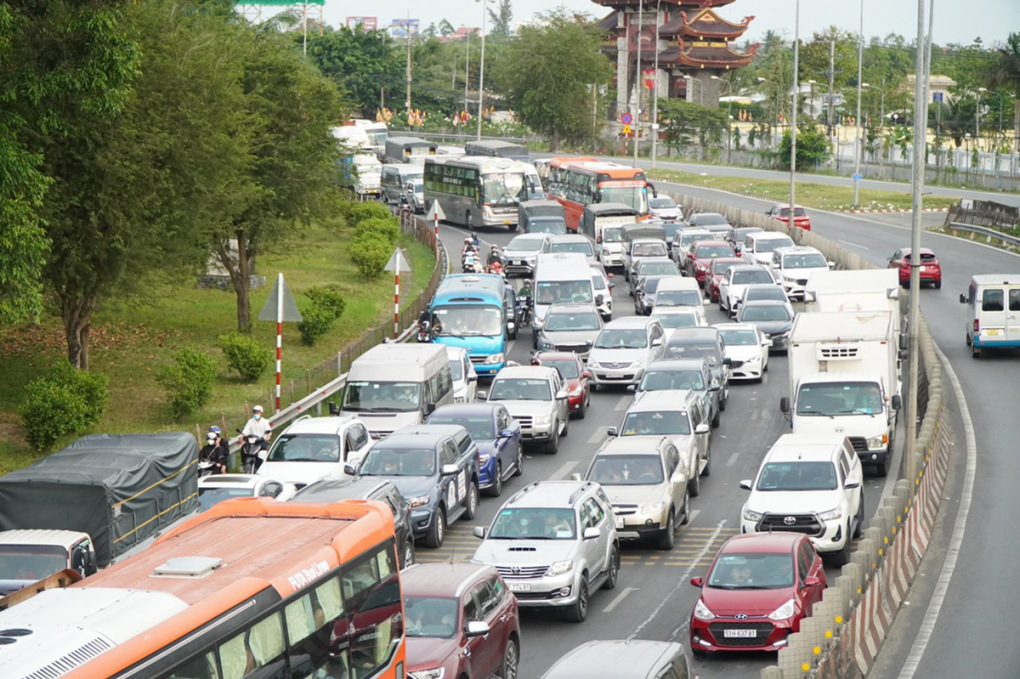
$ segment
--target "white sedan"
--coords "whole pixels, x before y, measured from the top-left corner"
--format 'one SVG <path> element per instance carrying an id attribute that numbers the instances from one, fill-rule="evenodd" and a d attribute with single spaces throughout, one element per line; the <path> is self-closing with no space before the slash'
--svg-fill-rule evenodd
<path id="1" fill-rule="evenodd" d="M 200 511 L 204 511 L 216 504 L 225 500 L 241 497 L 266 497 L 275 499 L 281 502 L 290 500 L 298 490 L 293 484 L 280 481 L 265 476 L 248 474 L 215 474 L 199 478 L 198 485 Z"/>
<path id="2" fill-rule="evenodd" d="M 724 323 L 715 325 L 719 330 L 724 342 L 724 357 L 730 360 L 729 369 L 730 380 L 749 380 L 760 381 L 768 369 L 769 349 L 773 343 L 755 325 L 746 323 Z"/>

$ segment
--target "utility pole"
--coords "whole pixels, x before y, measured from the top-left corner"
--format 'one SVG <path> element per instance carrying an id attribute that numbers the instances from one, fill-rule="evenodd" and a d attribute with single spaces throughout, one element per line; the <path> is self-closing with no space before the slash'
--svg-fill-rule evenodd
<path id="1" fill-rule="evenodd" d="M 642 52 L 643 10 L 643 0 L 639 0 L 639 10 L 637 38 L 637 43 L 636 78 L 637 84 L 636 107 L 634 118 L 633 159 L 633 165 L 637 168 L 641 108 L 642 70 L 642 62 L 641 64 Z"/>
<path id="2" fill-rule="evenodd" d="M 654 70 L 653 109 L 651 127 L 652 132 L 651 161 L 651 167 L 656 169 L 658 129 L 659 130 L 657 109 L 658 91 L 659 65 L 659 48 L 660 8 L 661 0 L 656 0 L 655 27 L 655 42 L 654 47 L 655 51 L 654 66 Z M 1000 107 L 1000 129 L 1001 127 L 1001 105 Z"/>
<path id="3" fill-rule="evenodd" d="M 464 101 L 464 111 L 468 112 L 468 97 L 469 75 L 470 53 L 470 31 L 468 31 L 465 36 L 466 44 L 467 45 L 465 66 L 465 78 Z"/>
<path id="4" fill-rule="evenodd" d="M 795 11 L 795 28 L 793 74 L 793 93 L 791 119 L 791 141 L 789 205 L 789 211 L 788 232 L 792 232 L 794 223 L 795 197 L 796 151 L 797 133 L 797 122 L 799 91 L 799 14 L 800 0 L 796 0 Z"/>
<path id="5" fill-rule="evenodd" d="M 592 123 L 593 145 L 593 155 L 597 153 L 597 110 L 598 94 L 597 83 L 593 83 L 590 85 L 592 94 Z"/>
<path id="6" fill-rule="evenodd" d="M 834 128 L 834 50 L 835 42 L 834 39 L 830 41 L 830 66 L 828 71 L 829 81 L 829 98 L 827 112 L 827 128 L 830 145 L 833 144 Z"/>
<path id="7" fill-rule="evenodd" d="M 480 141 L 481 137 L 484 100 L 484 79 L 485 49 L 486 15 L 488 10 L 487 3 L 490 0 L 482 0 L 482 22 L 480 67 L 479 80 L 477 132 L 476 139 Z"/>
<path id="8" fill-rule="evenodd" d="M 853 203 L 855 207 L 859 206 L 859 192 L 861 157 L 861 136 L 862 132 L 861 123 L 862 72 L 863 52 L 864 41 L 863 28 L 864 0 L 860 1 L 860 28 L 858 38 L 857 98 L 856 109 L 856 132 L 854 148 L 854 173 L 853 177 L 854 195 Z"/>
<path id="9" fill-rule="evenodd" d="M 409 16 L 405 27 L 406 33 L 406 89 L 405 106 L 409 115 L 411 108 L 411 26 Z"/>

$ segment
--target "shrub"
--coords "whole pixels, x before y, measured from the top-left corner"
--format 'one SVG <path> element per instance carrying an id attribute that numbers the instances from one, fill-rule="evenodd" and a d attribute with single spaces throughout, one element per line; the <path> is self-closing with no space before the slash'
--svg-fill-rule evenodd
<path id="1" fill-rule="evenodd" d="M 366 232 L 354 239 L 351 244 L 351 258 L 361 274 L 367 279 L 374 280 L 380 276 L 392 252 L 392 245 L 382 236 L 373 232 Z"/>
<path id="2" fill-rule="evenodd" d="M 20 415 L 27 434 L 28 443 L 37 451 L 48 451 L 60 439 L 68 434 L 77 433 L 97 423 L 100 419 L 109 399 L 108 380 L 106 376 L 79 370 L 62 360 L 50 373 L 31 382 L 26 389 L 26 399 L 21 408 Z"/>
<path id="3" fill-rule="evenodd" d="M 312 305 L 302 312 L 302 321 L 297 325 L 304 344 L 311 346 L 321 337 L 330 330 L 333 324 L 342 314 L 345 308 L 345 300 L 336 286 L 323 286 L 309 289 L 306 293 L 312 300 Z"/>
<path id="4" fill-rule="evenodd" d="M 189 349 L 183 349 L 175 356 L 174 363 L 162 367 L 157 376 L 157 382 L 166 390 L 168 402 L 175 418 L 180 419 L 202 407 L 210 400 L 216 372 L 216 364 L 213 359 L 200 352 Z"/>
<path id="5" fill-rule="evenodd" d="M 353 227 L 364 221 L 372 219 L 383 219 L 392 218 L 392 214 L 386 205 L 372 201 L 367 202 L 353 201 L 344 201 L 339 207 L 339 214 L 349 226 Z"/>
<path id="6" fill-rule="evenodd" d="M 334 319 L 339 318 L 345 310 L 345 300 L 338 286 L 319 286 L 307 290 L 305 294 L 316 304 L 330 311 L 333 315 Z"/>
<path id="7" fill-rule="evenodd" d="M 356 239 L 366 234 L 372 233 L 379 234 L 389 243 L 391 247 L 395 245 L 400 233 L 400 229 L 395 219 L 388 217 L 384 219 L 375 218 L 366 220 L 358 224 L 355 229 L 355 237 Z"/>
<path id="8" fill-rule="evenodd" d="M 256 381 L 270 365 L 273 359 L 272 353 L 258 341 L 251 337 L 237 332 L 233 332 L 219 337 L 219 345 L 225 356 L 229 366 L 238 373 L 245 382 L 251 383 Z"/>

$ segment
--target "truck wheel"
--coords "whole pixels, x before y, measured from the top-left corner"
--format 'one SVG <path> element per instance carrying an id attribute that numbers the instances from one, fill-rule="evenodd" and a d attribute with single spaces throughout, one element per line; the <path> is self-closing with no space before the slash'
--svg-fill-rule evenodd
<path id="1" fill-rule="evenodd" d="M 884 462 L 880 464 L 875 466 L 875 470 L 876 476 L 881 477 L 886 477 L 890 469 L 891 463 L 890 457 L 887 457 Z"/>
<path id="2" fill-rule="evenodd" d="M 850 527 L 849 523 L 846 527 L 846 537 L 844 545 L 842 549 L 836 552 L 831 553 L 830 558 L 831 565 L 835 567 L 841 567 L 849 562 L 850 558 L 851 544 L 850 531 Z"/>

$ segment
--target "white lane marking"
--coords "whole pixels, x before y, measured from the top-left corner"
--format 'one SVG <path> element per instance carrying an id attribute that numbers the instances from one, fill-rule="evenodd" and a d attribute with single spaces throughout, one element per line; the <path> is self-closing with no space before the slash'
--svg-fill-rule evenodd
<path id="1" fill-rule="evenodd" d="M 836 239 L 841 243 L 866 250 L 871 250 L 867 247 L 859 244 L 844 240 L 840 240 Z"/>
<path id="2" fill-rule="evenodd" d="M 622 590 L 609 604 L 602 609 L 602 612 L 609 613 L 613 611 L 623 600 L 628 595 L 632 592 L 637 590 L 638 588 L 627 587 Z"/>
<path id="3" fill-rule="evenodd" d="M 963 390 L 955 372 L 946 357 L 936 344 L 935 349 L 952 385 L 959 404 L 966 436 L 967 462 L 960 503 L 946 557 L 927 610 L 909 654 L 899 674 L 899 679 L 912 679 L 923 657 L 933 632 L 959 557 L 972 498 L 977 463 L 975 430 Z"/>
<path id="4" fill-rule="evenodd" d="M 617 403 L 614 408 L 615 411 L 622 411 L 626 410 L 629 406 L 632 400 L 632 396 L 629 394 L 623 394 L 619 399 Z"/>
<path id="5" fill-rule="evenodd" d="M 550 480 L 561 480 L 567 478 L 572 471 L 579 463 L 579 461 L 574 461 L 565 463 L 550 476 Z"/>
<path id="6" fill-rule="evenodd" d="M 739 457 L 741 453 L 737 452 L 733 454 L 732 454 L 730 458 L 728 460 L 726 464 L 726 466 L 733 466 Z"/>
<path id="7" fill-rule="evenodd" d="M 596 444 L 601 442 L 607 435 L 606 430 L 601 426 L 596 428 L 596 429 L 586 442 L 589 444 Z"/>
<path id="8" fill-rule="evenodd" d="M 677 583 L 666 595 L 663 600 L 641 624 L 628 636 L 627 642 L 637 638 L 641 631 L 653 621 L 681 588 L 689 586 L 688 579 L 700 560 L 706 556 L 713 548 L 714 543 L 724 528 L 728 520 L 724 519 L 717 524 L 713 533 L 709 535 L 699 553 L 691 558 L 691 563 L 677 579 Z"/>
<path id="9" fill-rule="evenodd" d="M 688 521 L 688 525 L 692 523 L 700 512 L 700 509 L 693 509 L 695 510 L 691 510 L 690 515 Z"/>

